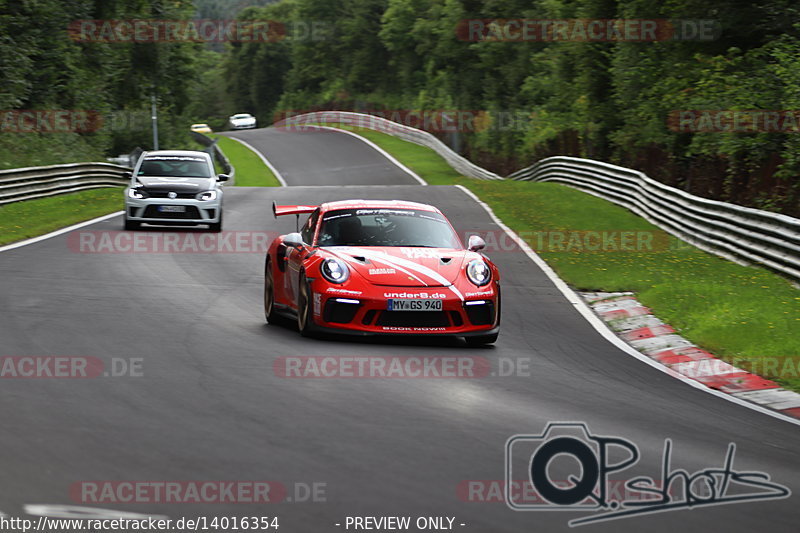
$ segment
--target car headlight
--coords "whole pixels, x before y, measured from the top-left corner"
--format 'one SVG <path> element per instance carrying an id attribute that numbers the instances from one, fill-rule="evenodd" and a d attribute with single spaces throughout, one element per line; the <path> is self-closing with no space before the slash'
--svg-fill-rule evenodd
<path id="1" fill-rule="evenodd" d="M 482 260 L 476 259 L 469 262 L 466 269 L 467 276 L 472 283 L 478 286 L 483 286 L 489 283 L 491 279 L 491 271 L 488 265 Z"/>
<path id="2" fill-rule="evenodd" d="M 324 278 L 329 282 L 339 284 L 343 283 L 348 279 L 350 274 L 349 269 L 343 261 L 335 258 L 330 258 L 323 261 L 321 267 L 321 272 Z"/>
<path id="3" fill-rule="evenodd" d="M 134 199 L 144 199 L 148 197 L 147 193 L 144 190 L 140 189 L 133 188 L 129 188 L 128 191 L 128 197 Z"/>
<path id="4" fill-rule="evenodd" d="M 197 194 L 195 199 L 202 201 L 209 201 L 217 199 L 218 195 L 217 190 L 211 190 L 209 191 L 205 191 Z"/>

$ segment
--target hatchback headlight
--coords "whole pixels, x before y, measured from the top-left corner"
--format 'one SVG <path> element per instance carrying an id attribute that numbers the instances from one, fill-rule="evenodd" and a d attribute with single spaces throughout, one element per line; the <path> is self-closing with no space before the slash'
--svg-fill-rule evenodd
<path id="1" fill-rule="evenodd" d="M 202 201 L 211 201 L 217 199 L 218 195 L 217 190 L 211 190 L 205 191 L 197 194 L 195 199 Z"/>
<path id="2" fill-rule="evenodd" d="M 330 258 L 323 261 L 321 267 L 321 272 L 324 278 L 329 282 L 339 284 L 343 283 L 348 279 L 350 274 L 349 269 L 343 261 L 335 258 Z"/>
<path id="3" fill-rule="evenodd" d="M 489 283 L 491 279 L 491 271 L 488 265 L 484 261 L 477 259 L 469 262 L 466 269 L 467 276 L 471 282 L 477 286 L 483 286 Z"/>
<path id="4" fill-rule="evenodd" d="M 144 190 L 140 189 L 133 188 L 129 188 L 128 191 L 128 197 L 134 199 L 144 199 L 148 197 L 147 193 Z"/>

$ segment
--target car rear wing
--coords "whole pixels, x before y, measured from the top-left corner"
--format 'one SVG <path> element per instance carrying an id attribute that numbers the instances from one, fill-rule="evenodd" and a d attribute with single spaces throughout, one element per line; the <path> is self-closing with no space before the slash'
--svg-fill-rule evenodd
<path id="1" fill-rule="evenodd" d="M 319 207 L 317 206 L 297 205 L 279 206 L 273 201 L 273 213 L 275 217 L 294 214 L 298 215 L 302 214 L 311 213 Z"/>

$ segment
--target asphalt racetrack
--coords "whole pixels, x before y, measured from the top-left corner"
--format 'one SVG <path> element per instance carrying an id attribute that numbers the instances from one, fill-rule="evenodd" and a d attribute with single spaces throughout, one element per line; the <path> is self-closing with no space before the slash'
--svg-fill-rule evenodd
<path id="1" fill-rule="evenodd" d="M 247 249 L 220 253 L 102 253 L 80 239 L 83 232 L 120 232 L 122 216 L 0 254 L 0 333 L 2 356 L 85 357 L 102 359 L 107 373 L 116 360 L 136 361 L 138 372 L 91 379 L 0 379 L 0 512 L 23 517 L 29 504 L 70 505 L 176 518 L 204 516 L 278 516 L 282 532 L 346 531 L 347 516 L 454 517 L 453 529 L 468 532 L 543 532 L 567 530 L 569 520 L 593 515 L 589 512 L 516 512 L 500 501 L 496 489 L 503 486 L 506 439 L 517 434 L 539 435 L 549 421 L 585 422 L 592 434 L 619 437 L 636 444 L 642 456 L 634 467 L 608 476 L 613 484 L 642 474 L 660 480 L 665 439 L 672 439 L 671 467 L 692 473 L 723 468 L 729 443 L 736 443 L 734 471 L 761 471 L 796 493 L 800 490 L 800 433 L 797 427 L 693 388 L 632 358 L 603 339 L 522 251 L 504 251 L 492 255 L 502 273 L 503 326 L 495 346 L 471 350 L 460 340 L 357 339 L 304 339 L 291 326 L 265 325 L 262 308 L 263 255 Z M 266 232 L 270 235 L 294 231 L 294 218 L 273 219 L 270 203 L 309 204 L 348 198 L 401 199 L 436 204 L 460 232 L 499 230 L 486 212 L 460 188 L 422 185 L 358 139 L 335 132 L 260 130 L 231 133 L 261 150 L 291 186 L 283 188 L 226 188 L 224 232 Z M 710 532 L 797 531 L 799 513 L 796 495 L 787 499 L 680 509 L 584 526 L 587 531 Z M 286 488 L 286 497 L 276 503 L 92 503 L 79 490 L 91 481 L 203 481 L 270 480 Z M 276 373 L 276 361 L 289 356 L 472 358 L 490 365 L 485 375 L 450 378 L 285 378 Z M 550 467 L 555 481 L 579 472 L 567 459 Z M 524 476 L 527 458 L 515 455 L 513 477 Z M 306 488 L 316 486 L 317 496 L 309 497 Z"/>

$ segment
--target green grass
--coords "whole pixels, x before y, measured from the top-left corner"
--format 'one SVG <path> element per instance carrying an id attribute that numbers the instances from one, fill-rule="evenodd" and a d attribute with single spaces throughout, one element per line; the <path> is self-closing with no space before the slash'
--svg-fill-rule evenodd
<path id="1" fill-rule="evenodd" d="M 236 186 L 281 186 L 274 174 L 253 151 L 233 138 L 212 134 L 208 136 L 218 139 L 218 144 L 231 163 L 235 170 L 235 180 L 234 182 Z"/>
<path id="2" fill-rule="evenodd" d="M 120 210 L 123 208 L 122 188 L 113 187 L 77 192 L 41 199 L 17 202 L 0 207 L 0 245 L 44 234 L 54 230 Z"/>
<path id="3" fill-rule="evenodd" d="M 558 184 L 508 181 L 481 181 L 462 177 L 432 150 L 375 131 L 359 129 L 354 131 L 377 144 L 417 173 L 430 184 L 463 184 L 485 201 L 506 224 L 523 237 L 564 280 L 577 290 L 596 291 L 635 291 L 638 299 L 682 335 L 718 356 L 777 380 L 784 386 L 800 391 L 799 361 L 800 351 L 800 292 L 785 279 L 760 268 L 741 266 L 704 252 L 666 234 L 642 218 L 609 202 Z M 561 251 L 549 246 L 548 235 L 540 242 L 538 232 L 567 232 L 571 231 L 642 232 L 655 236 L 652 248 L 630 251 Z M 768 362 L 778 361 L 777 370 L 770 372 Z"/>

